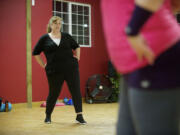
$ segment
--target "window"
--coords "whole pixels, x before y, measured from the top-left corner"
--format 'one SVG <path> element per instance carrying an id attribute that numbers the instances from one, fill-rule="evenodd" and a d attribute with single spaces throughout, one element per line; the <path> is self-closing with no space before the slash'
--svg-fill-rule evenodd
<path id="1" fill-rule="evenodd" d="M 57 0 L 54 0 L 53 3 L 53 15 L 61 17 L 63 19 L 62 28 L 62 32 L 66 32 L 72 35 L 73 38 L 79 43 L 81 47 L 91 47 L 91 6 L 88 4 L 77 3 L 73 2 Z"/>

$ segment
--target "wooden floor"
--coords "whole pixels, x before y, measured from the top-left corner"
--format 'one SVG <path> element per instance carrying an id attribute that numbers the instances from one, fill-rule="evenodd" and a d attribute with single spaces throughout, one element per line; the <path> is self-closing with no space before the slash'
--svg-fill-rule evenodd
<path id="1" fill-rule="evenodd" d="M 98 104 L 88 104 L 84 103 L 83 105 L 84 115 L 85 120 L 89 123 L 86 125 L 80 125 L 75 123 L 75 115 L 73 106 L 71 106 L 55 107 L 55 109 L 52 116 L 52 124 L 46 124 L 42 121 L 44 121 L 45 113 L 45 108 L 43 108 L 39 107 L 41 103 L 33 103 L 33 108 L 31 109 L 27 108 L 25 104 L 14 104 L 12 109 L 11 112 L 0 112 L 0 135 L 115 135 L 115 126 L 117 117 L 118 103 Z"/>

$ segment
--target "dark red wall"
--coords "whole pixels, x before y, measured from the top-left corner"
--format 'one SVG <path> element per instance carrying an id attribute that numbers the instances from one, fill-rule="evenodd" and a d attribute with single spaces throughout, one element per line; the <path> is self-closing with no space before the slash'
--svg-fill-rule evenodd
<path id="1" fill-rule="evenodd" d="M 0 15 L 2 21 L 0 27 L 2 31 L 0 35 L 0 59 L 1 63 L 0 70 L 0 97 L 8 98 L 11 102 L 18 103 L 26 102 L 26 39 L 26 28 L 25 24 L 26 19 L 25 12 L 25 0 L 20 0 L 16 1 L 10 0 L 4 0 L 0 2 Z M 91 5 L 92 19 L 92 48 L 81 48 L 81 59 L 79 63 L 81 84 L 81 90 L 83 97 L 85 93 L 85 84 L 88 78 L 89 77 L 94 74 L 102 74 L 107 73 L 107 66 L 108 56 L 106 51 L 102 28 L 100 11 L 99 0 L 73 0 L 71 1 L 85 3 Z M 52 16 L 52 0 L 35 0 L 35 6 L 32 6 L 32 48 L 33 48 L 40 36 L 46 33 L 46 26 L 50 17 Z M 32 85 L 33 101 L 45 101 L 48 93 L 48 86 L 47 81 L 44 70 L 38 65 L 32 56 Z M 63 87 L 60 98 L 70 97 L 66 83 Z"/>
<path id="2" fill-rule="evenodd" d="M 52 15 L 52 0 L 46 0 L 46 2 L 43 0 L 36 0 L 35 2 L 35 6 L 32 6 L 32 43 L 32 50 L 33 48 L 40 37 L 41 36 L 46 33 L 46 26 L 49 20 L 49 19 Z M 48 85 L 44 69 L 41 68 L 37 63 L 34 58 L 33 56 L 32 59 L 32 93 L 33 101 L 39 101 L 46 100 L 46 99 L 48 92 Z"/>
<path id="3" fill-rule="evenodd" d="M 1 0 L 0 3 L 0 35 L 0 97 L 11 102 L 25 102 L 26 100 L 26 17 L 25 0 L 20 0 L 16 1 L 12 0 Z"/>

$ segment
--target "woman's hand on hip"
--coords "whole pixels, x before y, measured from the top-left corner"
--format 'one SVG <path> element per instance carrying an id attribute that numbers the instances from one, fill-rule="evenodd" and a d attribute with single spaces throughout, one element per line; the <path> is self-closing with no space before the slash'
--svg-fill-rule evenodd
<path id="1" fill-rule="evenodd" d="M 143 36 L 139 34 L 140 35 L 134 36 L 127 36 L 127 39 L 131 45 L 131 46 L 135 52 L 139 61 L 142 61 L 144 57 L 148 62 L 148 63 L 152 65 L 154 63 L 155 57 L 154 53 L 153 52 L 149 46 L 148 45 L 146 41 Z"/>
<path id="2" fill-rule="evenodd" d="M 72 56 L 77 59 L 79 62 L 80 58 L 78 56 L 74 55 Z"/>
<path id="3" fill-rule="evenodd" d="M 43 66 L 43 68 L 45 68 L 47 64 L 45 63 Z"/>

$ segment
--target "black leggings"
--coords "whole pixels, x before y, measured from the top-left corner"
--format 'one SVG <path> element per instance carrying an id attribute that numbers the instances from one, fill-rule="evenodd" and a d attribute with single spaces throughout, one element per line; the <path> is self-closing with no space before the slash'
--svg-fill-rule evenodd
<path id="1" fill-rule="evenodd" d="M 70 92 L 71 94 L 76 113 L 81 112 L 82 112 L 82 99 L 80 89 L 80 81 L 79 72 L 78 68 L 74 68 L 73 70 L 65 70 L 64 72 L 48 75 L 47 75 L 49 87 L 49 94 L 47 98 L 46 112 L 47 113 L 45 114 L 50 116 L 53 110 L 57 100 L 61 91 L 62 86 L 64 81 L 66 81 Z"/>

